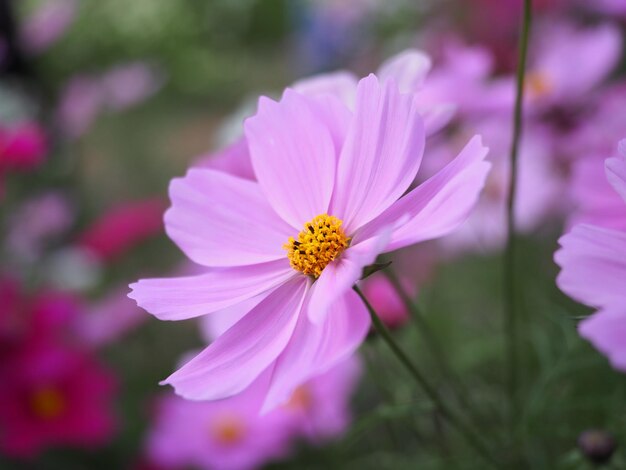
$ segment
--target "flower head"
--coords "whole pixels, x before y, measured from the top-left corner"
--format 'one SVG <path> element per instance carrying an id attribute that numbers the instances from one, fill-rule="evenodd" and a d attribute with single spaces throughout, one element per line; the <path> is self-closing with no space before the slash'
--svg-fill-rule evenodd
<path id="1" fill-rule="evenodd" d="M 179 278 L 143 280 L 132 285 L 131 297 L 160 319 L 180 320 L 229 309 L 231 316 L 241 318 L 201 353 L 164 382 L 172 384 L 180 395 L 194 399 L 219 399 L 238 394 L 264 373 L 270 375 L 262 410 L 267 411 L 288 400 L 297 386 L 328 370 L 356 349 L 369 330 L 369 315 L 351 287 L 360 279 L 363 267 L 372 263 L 379 254 L 440 236 L 453 230 L 465 220 L 483 185 L 489 166 L 484 160 L 487 151 L 476 136 L 455 160 L 421 185 L 408 192 L 421 163 L 425 142 L 424 124 L 414 94 L 402 94 L 392 79 L 382 83 L 372 74 L 358 83 L 354 111 L 330 93 L 308 97 L 288 88 L 279 103 L 261 97 L 257 114 L 245 122 L 245 137 L 256 180 L 245 180 L 210 169 L 191 169 L 186 177 L 174 181 L 169 189 L 173 204 L 165 215 L 166 231 L 190 259 L 211 269 L 202 275 Z M 303 254 L 295 242 L 308 244 Z"/>
<path id="2" fill-rule="evenodd" d="M 609 358 L 613 366 L 626 372 L 626 344 L 623 340 L 626 329 L 626 314 L 623 282 L 626 277 L 626 231 L 592 225 L 579 224 L 559 240 L 561 248 L 555 255 L 555 260 L 562 270 L 557 280 L 559 287 L 566 293 L 581 302 L 598 309 L 596 313 L 582 321 L 579 326 L 579 332 Z M 606 166 L 607 178 L 626 204 L 626 140 L 620 143 L 620 157 L 607 159 Z"/>

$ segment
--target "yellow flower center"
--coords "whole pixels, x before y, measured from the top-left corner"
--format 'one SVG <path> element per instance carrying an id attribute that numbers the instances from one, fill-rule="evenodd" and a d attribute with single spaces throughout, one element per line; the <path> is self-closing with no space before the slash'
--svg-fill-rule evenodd
<path id="1" fill-rule="evenodd" d="M 245 431 L 246 431 L 244 422 L 236 416 L 230 415 L 225 415 L 216 420 L 212 427 L 212 434 L 219 443 L 225 445 L 233 445 L 240 441 L 245 435 Z"/>
<path id="2" fill-rule="evenodd" d="M 287 250 L 291 266 L 296 270 L 316 278 L 320 276 L 324 268 L 348 247 L 350 240 L 345 234 L 341 227 L 342 221 L 336 217 L 323 214 L 317 216 L 309 222 L 304 224 L 304 229 L 299 234 L 297 240 L 291 237 L 283 247 Z"/>
<path id="3" fill-rule="evenodd" d="M 40 418 L 48 420 L 56 418 L 63 413 L 66 407 L 65 399 L 57 389 L 50 387 L 44 387 L 37 390 L 32 394 L 30 402 L 31 408 L 35 415 Z"/>

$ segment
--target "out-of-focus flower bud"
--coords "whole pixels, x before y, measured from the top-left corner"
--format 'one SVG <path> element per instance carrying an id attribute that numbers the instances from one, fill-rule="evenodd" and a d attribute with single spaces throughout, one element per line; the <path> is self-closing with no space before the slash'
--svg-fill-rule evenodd
<path id="1" fill-rule="evenodd" d="M 593 463 L 599 465 L 604 464 L 609 462 L 617 447 L 617 443 L 614 437 L 609 433 L 603 430 L 595 429 L 590 429 L 580 434 L 577 441 L 578 447 L 586 458 Z"/>

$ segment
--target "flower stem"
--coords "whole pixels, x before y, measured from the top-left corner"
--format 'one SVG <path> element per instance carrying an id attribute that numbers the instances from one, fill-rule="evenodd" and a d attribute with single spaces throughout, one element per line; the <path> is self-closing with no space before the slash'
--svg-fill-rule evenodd
<path id="1" fill-rule="evenodd" d="M 373 308 L 358 286 L 354 285 L 353 289 L 359 296 L 368 310 L 374 326 L 376 330 L 394 354 L 436 406 L 440 413 L 465 439 L 470 446 L 480 455 L 495 468 L 500 468 L 499 464 L 491 455 L 481 441 L 476 436 L 472 430 L 451 410 L 441 398 L 435 388 L 430 384 L 404 351 L 393 338 L 391 334 Z"/>
<path id="2" fill-rule="evenodd" d="M 465 384 L 451 366 L 449 360 L 436 336 L 429 325 L 425 315 L 416 302 L 408 293 L 392 269 L 386 269 L 382 271 L 388 279 L 404 304 L 406 309 L 411 313 L 412 319 L 431 352 L 437 367 L 442 373 L 444 379 L 448 381 L 459 405 L 466 410 L 473 410 L 475 413 L 474 420 L 480 422 L 485 420 L 483 415 L 478 413 Z M 489 413 L 493 415 L 496 413 L 490 406 Z"/>
<path id="3" fill-rule="evenodd" d="M 507 199 L 507 239 L 504 257 L 504 289 L 505 319 L 504 324 L 506 343 L 506 351 L 508 374 L 507 382 L 510 405 L 510 428 L 512 437 L 519 412 L 518 393 L 519 382 L 518 359 L 518 346 L 516 288 L 516 248 L 515 201 L 517 184 L 518 158 L 523 122 L 523 102 L 525 83 L 525 75 L 529 37 L 532 17 L 532 0 L 524 0 L 517 72 L 516 97 L 513 118 L 513 132 L 510 155 L 510 162 L 509 185 Z"/>

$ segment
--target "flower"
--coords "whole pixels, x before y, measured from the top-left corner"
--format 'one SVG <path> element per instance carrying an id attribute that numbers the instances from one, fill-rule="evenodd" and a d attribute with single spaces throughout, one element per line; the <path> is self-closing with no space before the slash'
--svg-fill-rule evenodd
<path id="1" fill-rule="evenodd" d="M 545 29 L 539 31 L 537 43 L 533 45 L 529 69 L 526 75 L 526 95 L 532 108 L 543 110 L 552 106 L 563 106 L 568 109 L 583 102 L 591 91 L 606 78 L 619 61 L 622 47 L 622 39 L 620 31 L 611 24 L 604 24 L 592 27 L 580 28 L 568 23 L 545 24 Z M 570 59 L 576 56 L 576 60 Z"/>
<path id="2" fill-rule="evenodd" d="M 387 327 L 392 329 L 397 328 L 405 324 L 409 319 L 409 312 L 405 304 L 399 294 L 389 280 L 382 276 L 372 276 L 363 282 L 362 290 L 368 300 Z M 403 282 L 404 285 L 410 286 L 409 282 Z M 406 289 L 408 293 L 412 289 Z"/>
<path id="3" fill-rule="evenodd" d="M 258 414 L 258 409 L 263 403 L 267 377 L 255 382 L 243 393 L 223 400 L 198 402 L 185 400 L 173 394 L 162 397 L 157 403 L 155 421 L 147 435 L 145 451 L 148 462 L 167 468 L 180 468 L 189 466 L 213 470 L 225 469 L 230 470 L 259 468 L 270 461 L 289 456 L 294 442 L 302 436 L 314 444 L 319 444 L 343 434 L 351 420 L 349 402 L 360 374 L 360 362 L 356 356 L 351 356 L 327 372 L 298 387 L 285 405 L 263 415 Z"/>
<path id="4" fill-rule="evenodd" d="M 596 313 L 582 321 L 579 326 L 579 333 L 610 359 L 615 368 L 626 371 L 626 343 L 623 339 L 626 332 L 626 315 L 624 298 L 623 281 L 626 277 L 626 232 L 592 225 L 581 224 L 576 226 L 559 240 L 561 247 L 555 254 L 555 259 L 561 270 L 557 282 L 561 290 L 580 302 L 598 309 Z M 626 203 L 626 139 L 620 143 L 620 157 L 611 158 L 606 161 L 607 179 Z"/>
<path id="5" fill-rule="evenodd" d="M 77 13 L 78 5 L 76 0 L 47 0 L 30 16 L 26 20 L 23 24 L 21 34 L 24 46 L 26 50 L 32 53 L 40 53 L 52 46 L 67 30 L 73 22 Z"/>
<path id="6" fill-rule="evenodd" d="M 28 343 L 9 359 L 4 358 L 0 375 L 0 430 L 0 452 L 11 457 L 22 458 L 32 458 L 48 447 L 62 445 L 88 447 L 103 445 L 109 440 L 115 430 L 115 422 L 111 410 L 115 381 L 114 376 L 89 355 L 54 344 L 49 341 L 36 341 Z"/>
<path id="7" fill-rule="evenodd" d="M 173 206 L 165 214 L 166 231 L 192 261 L 211 268 L 207 273 L 189 277 L 142 280 L 132 285 L 131 299 L 162 320 L 183 320 L 229 308 L 246 312 L 240 320 L 192 360 L 163 382 L 173 385 L 179 395 L 196 400 L 221 399 L 240 393 L 261 376 L 271 376 L 262 410 L 267 411 L 288 400 L 298 386 L 348 357 L 360 344 L 369 329 L 369 315 L 351 288 L 360 278 L 363 267 L 372 263 L 379 254 L 447 234 L 461 224 L 473 206 L 490 168 L 484 160 L 487 151 L 478 137 L 473 138 L 454 161 L 421 185 L 404 195 L 413 181 L 421 163 L 425 140 L 424 124 L 412 94 L 401 94 L 393 79 L 381 84 L 373 74 L 359 82 L 354 113 L 330 93 L 311 98 L 288 88 L 279 103 L 261 97 L 258 113 L 245 122 L 246 139 L 257 181 L 249 181 L 209 169 L 193 169 L 170 185 Z"/>
<path id="8" fill-rule="evenodd" d="M 33 170 L 43 163 L 45 157 L 47 152 L 47 139 L 41 127 L 36 122 L 23 122 L 10 125 L 5 125 L 0 127 L 0 174 L 8 170 L 29 171 Z"/>
<path id="9" fill-rule="evenodd" d="M 106 212 L 80 235 L 78 244 L 101 260 L 111 261 L 146 239 L 156 236 L 162 232 L 162 216 L 165 205 L 158 199 L 154 198 L 137 201 L 121 203 Z"/>
<path id="10" fill-rule="evenodd" d="M 262 393 L 264 386 L 263 381 L 258 381 L 244 392 L 235 397 L 213 402 L 197 402 L 185 400 L 172 394 L 163 397 L 158 403 L 156 409 L 156 419 L 147 436 L 145 452 L 149 461 L 168 468 L 184 468 L 191 466 L 202 469 L 221 470 L 241 470 L 257 468 L 268 462 L 288 455 L 294 433 L 293 417 L 282 409 L 278 409 L 263 416 L 259 416 L 258 409 L 263 398 Z"/>
<path id="11" fill-rule="evenodd" d="M 290 398 L 285 404 L 283 410 L 293 415 L 298 434 L 304 436 L 311 444 L 320 444 L 339 437 L 346 431 L 351 421 L 350 400 L 361 376 L 361 363 L 357 355 L 353 355 L 326 372 L 297 387 Z"/>

